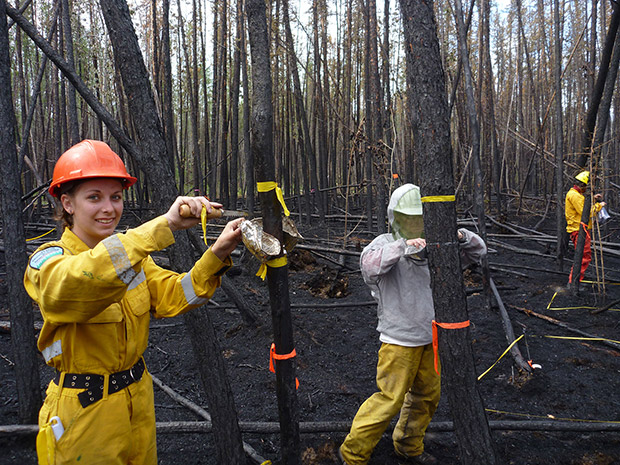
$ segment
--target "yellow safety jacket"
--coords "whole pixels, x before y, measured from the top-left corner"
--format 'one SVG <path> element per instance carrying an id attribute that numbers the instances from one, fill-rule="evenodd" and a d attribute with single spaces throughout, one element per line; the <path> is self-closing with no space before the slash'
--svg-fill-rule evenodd
<path id="1" fill-rule="evenodd" d="M 581 218 L 584 205 L 584 196 L 575 186 L 567 192 L 565 200 L 565 214 L 567 225 L 566 230 L 569 234 L 579 230 L 579 226 L 581 222 Z M 588 229 L 592 229 L 592 216 L 601 210 L 602 206 L 598 203 L 595 203 L 591 208 L 590 217 L 588 225 Z"/>
<path id="2" fill-rule="evenodd" d="M 159 217 L 136 228 L 108 237 L 90 250 L 69 228 L 65 230 L 60 240 L 43 245 L 31 256 L 24 278 L 24 285 L 29 295 L 38 303 L 44 322 L 37 344 L 47 364 L 64 373 L 108 375 L 129 369 L 137 363 L 147 347 L 150 315 L 160 318 L 176 316 L 207 302 L 221 282 L 221 276 L 232 264 L 229 256 L 224 263 L 209 248 L 188 273 L 178 273 L 159 267 L 149 255 L 174 243 L 174 238 L 165 217 Z M 39 414 L 40 438 L 36 439 L 40 464 L 74 463 L 77 459 L 89 464 L 143 464 L 156 465 L 155 422 L 152 381 L 146 370 L 141 380 L 113 394 L 107 395 L 105 390 L 102 399 L 82 408 L 78 397 L 80 390 L 62 387 L 64 378 L 58 383 L 50 382 L 44 404 Z M 50 427 L 58 418 L 65 431 L 59 439 L 54 439 Z"/>
<path id="3" fill-rule="evenodd" d="M 31 256 L 24 279 L 24 285 L 29 295 L 38 303 L 44 322 L 37 344 L 47 364 L 61 371 L 83 373 L 109 374 L 130 368 L 139 360 L 147 346 L 150 314 L 158 318 L 176 316 L 207 302 L 221 282 L 221 276 L 231 265 L 230 256 L 225 264 L 209 249 L 196 263 L 190 272 L 181 274 L 159 267 L 148 254 L 174 244 L 174 238 L 165 218 L 159 217 L 136 228 L 106 238 L 91 250 L 70 230 L 66 229 L 59 241 L 45 244 Z"/>

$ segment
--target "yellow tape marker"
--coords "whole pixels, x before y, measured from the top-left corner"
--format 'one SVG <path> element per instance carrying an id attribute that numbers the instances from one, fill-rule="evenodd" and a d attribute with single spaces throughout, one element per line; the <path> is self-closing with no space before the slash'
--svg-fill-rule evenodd
<path id="1" fill-rule="evenodd" d="M 285 215 L 289 217 L 290 213 L 285 203 L 283 196 L 282 191 L 280 187 L 278 187 L 277 183 L 273 181 L 267 181 L 265 182 L 257 182 L 257 188 L 258 192 L 268 192 L 275 189 L 276 191 L 276 195 L 283 209 Z"/>
<path id="2" fill-rule="evenodd" d="M 206 231 L 207 223 L 207 218 L 208 212 L 207 214 L 206 206 L 203 205 L 201 212 L 201 223 L 203 234 L 203 239 L 206 246 L 208 247 L 207 240 L 207 235 Z"/>
<path id="3" fill-rule="evenodd" d="M 271 260 L 265 263 L 261 264 L 261 265 L 256 275 L 257 276 L 264 280 L 266 276 L 267 270 L 267 266 L 274 268 L 278 268 L 287 265 L 287 256 L 283 256 Z"/>
<path id="4" fill-rule="evenodd" d="M 455 200 L 455 195 L 441 195 L 439 196 L 425 196 L 421 198 L 421 202 L 423 203 L 436 202 L 454 202 Z"/>
<path id="5" fill-rule="evenodd" d="M 618 341 L 610 339 L 598 337 L 571 337 L 565 336 L 567 337 L 557 336 L 547 335 L 546 338 L 560 339 L 573 340 L 597 341 L 606 341 L 618 344 L 620 344 L 620 341 Z"/>
<path id="6" fill-rule="evenodd" d="M 502 359 L 518 341 L 524 337 L 524 335 L 520 335 L 517 339 L 513 341 L 503 353 L 497 360 L 497 361 L 478 377 L 478 381 L 484 376 Z"/>
<path id="7" fill-rule="evenodd" d="M 26 239 L 26 242 L 32 241 L 43 237 L 47 235 L 56 230 L 56 228 L 54 228 L 50 230 L 43 234 L 33 238 Z"/>

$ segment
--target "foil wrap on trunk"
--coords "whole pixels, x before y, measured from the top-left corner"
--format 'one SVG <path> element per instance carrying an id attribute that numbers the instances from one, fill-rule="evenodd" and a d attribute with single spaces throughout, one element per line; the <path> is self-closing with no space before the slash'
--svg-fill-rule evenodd
<path id="1" fill-rule="evenodd" d="M 288 216 L 282 216 L 282 225 L 284 245 L 286 251 L 290 253 L 294 248 L 298 242 L 298 241 L 303 239 L 303 237 L 299 232 L 296 227 L 292 219 Z M 262 231 L 262 218 L 257 218 L 251 221 L 256 221 L 260 226 Z"/>
<path id="2" fill-rule="evenodd" d="M 280 242 L 273 236 L 263 231 L 262 221 L 259 217 L 255 219 L 243 221 L 240 226 L 242 233 L 242 240 L 247 249 L 262 263 L 264 263 L 279 255 L 281 250 Z"/>

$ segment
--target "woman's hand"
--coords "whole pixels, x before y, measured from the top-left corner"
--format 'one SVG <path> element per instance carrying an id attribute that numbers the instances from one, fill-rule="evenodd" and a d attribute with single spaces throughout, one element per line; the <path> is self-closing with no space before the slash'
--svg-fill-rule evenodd
<path id="1" fill-rule="evenodd" d="M 242 237 L 240 225 L 244 220 L 244 218 L 238 218 L 227 223 L 224 229 L 215 242 L 211 247 L 213 253 L 222 261 L 223 261 L 229 256 L 239 243 L 241 241 Z"/>
<path id="2" fill-rule="evenodd" d="M 207 209 L 207 213 L 209 213 L 215 208 L 221 208 L 222 204 L 215 202 L 210 202 L 206 197 L 200 196 L 196 197 L 182 196 L 178 196 L 168 211 L 164 216 L 168 221 L 169 226 L 172 231 L 188 229 L 194 226 L 200 222 L 201 212 L 204 205 Z M 185 204 L 190 208 L 191 216 L 187 217 L 182 217 L 180 213 L 180 207 Z"/>

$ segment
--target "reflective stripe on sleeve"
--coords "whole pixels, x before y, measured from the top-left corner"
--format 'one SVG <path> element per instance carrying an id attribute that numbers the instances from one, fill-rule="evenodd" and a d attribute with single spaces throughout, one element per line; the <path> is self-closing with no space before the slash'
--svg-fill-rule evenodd
<path id="1" fill-rule="evenodd" d="M 61 354 L 62 354 L 62 347 L 61 340 L 55 340 L 52 344 L 41 351 L 46 363 L 50 361 L 53 358 Z"/>
<path id="2" fill-rule="evenodd" d="M 181 280 L 182 287 L 188 304 L 192 305 L 205 304 L 207 303 L 209 299 L 203 298 L 197 296 L 192 283 L 191 275 L 191 271 L 184 276 Z"/>
<path id="3" fill-rule="evenodd" d="M 143 269 L 140 270 L 140 271 L 131 282 L 128 286 L 127 290 L 129 291 L 135 288 L 145 281 L 145 274 Z"/>
<path id="4" fill-rule="evenodd" d="M 113 264 L 118 277 L 123 283 L 130 284 L 137 274 L 132 268 L 126 251 L 120 239 L 115 234 L 103 240 L 102 242 L 106 248 Z"/>

